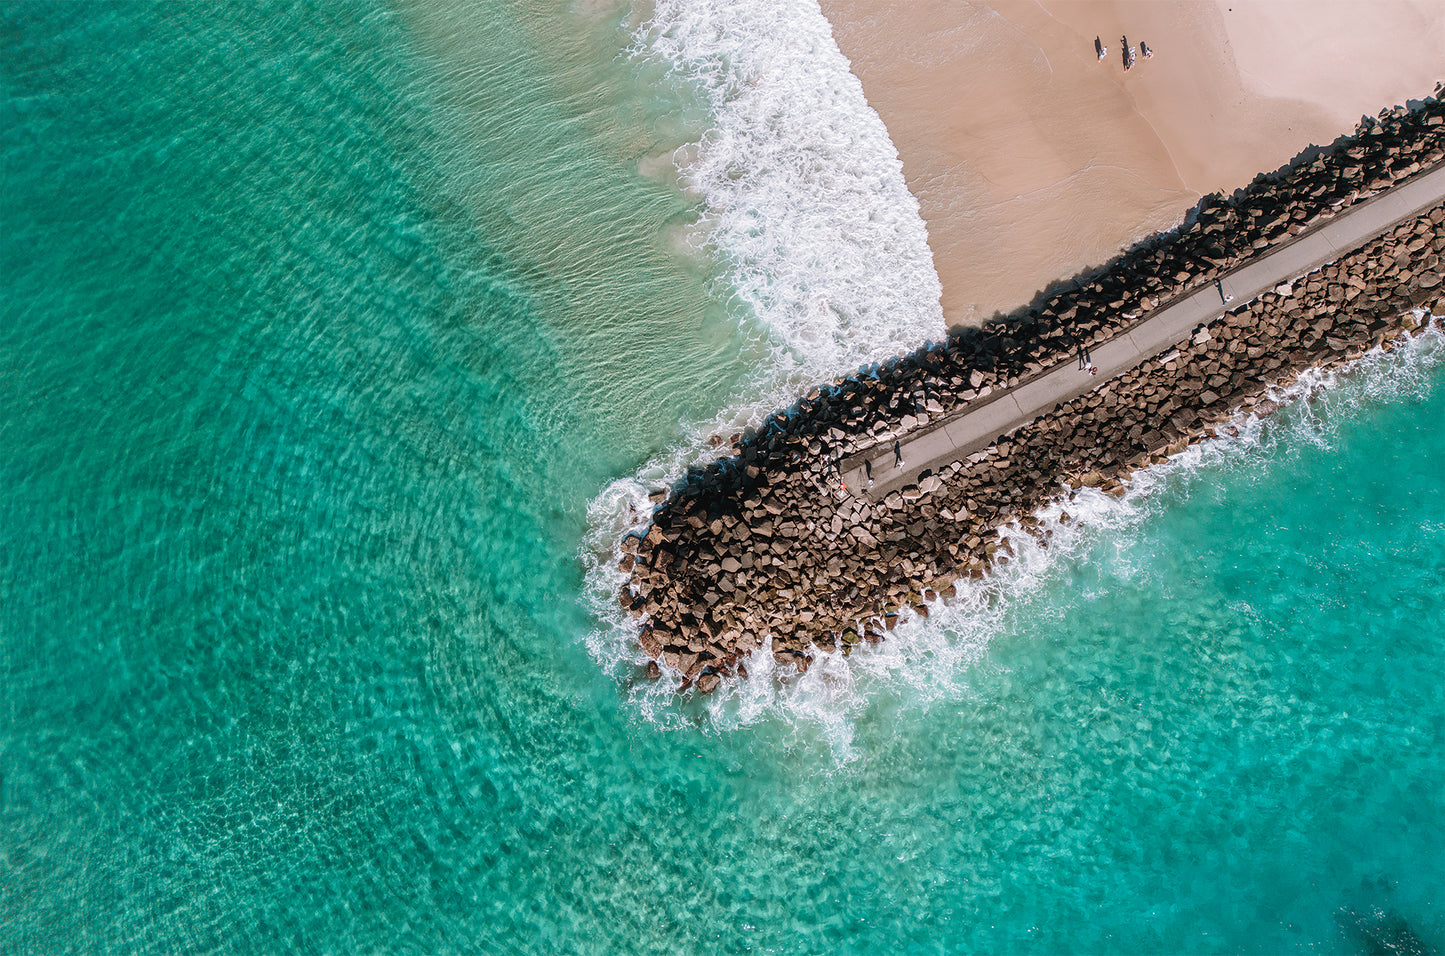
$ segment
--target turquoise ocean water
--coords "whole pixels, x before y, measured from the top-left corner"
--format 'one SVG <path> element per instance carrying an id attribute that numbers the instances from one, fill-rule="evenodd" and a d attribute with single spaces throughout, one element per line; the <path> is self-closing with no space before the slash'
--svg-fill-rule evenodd
<path id="1" fill-rule="evenodd" d="M 676 703 L 639 678 L 599 597 L 625 505 L 700 453 L 709 429 L 738 424 L 790 387 L 929 332 L 924 310 L 875 329 L 881 308 L 837 276 L 781 266 L 833 238 L 814 223 L 768 233 L 785 212 L 750 219 L 746 150 L 721 163 L 719 121 L 745 97 L 708 98 L 717 71 L 667 72 L 668 42 L 711 32 L 680 20 L 661 38 L 613 3 L 358 2 L 222 5 L 15 3 L 0 6 L 0 213 L 0 952 L 1374 952 L 1409 928 L 1426 947 L 1445 949 L 1445 344 L 1437 334 L 1313 389 L 1310 399 L 1146 477 L 1124 502 L 1081 497 L 1048 552 L 1030 549 L 993 584 L 877 651 L 701 703 Z M 907 262 L 913 229 L 902 216 L 881 243 Z"/>

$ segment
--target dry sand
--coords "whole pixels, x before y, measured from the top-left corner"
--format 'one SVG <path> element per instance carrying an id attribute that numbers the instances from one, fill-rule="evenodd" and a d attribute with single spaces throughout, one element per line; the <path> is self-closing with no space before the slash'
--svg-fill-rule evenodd
<path id="1" fill-rule="evenodd" d="M 943 309 L 949 324 L 972 324 L 1022 305 L 1051 282 L 1100 263 L 1139 238 L 1177 223 L 1202 193 L 1241 187 L 1261 171 L 1275 169 L 1312 144 L 1326 144 L 1378 109 L 1429 94 L 1445 74 L 1445 4 L 1437 0 L 1042 0 L 991 0 L 821 0 L 838 42 L 899 149 L 909 186 L 920 200 L 943 289 Z M 1120 34 L 1157 52 L 1124 71 Z M 1102 62 L 1093 53 L 1096 34 L 1109 49 Z"/>

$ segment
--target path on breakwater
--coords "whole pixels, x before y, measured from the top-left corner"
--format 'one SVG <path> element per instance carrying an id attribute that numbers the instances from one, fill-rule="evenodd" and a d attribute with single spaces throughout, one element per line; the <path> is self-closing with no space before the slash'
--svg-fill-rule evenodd
<path id="1" fill-rule="evenodd" d="M 1277 286 L 1308 273 L 1426 210 L 1445 202 L 1445 168 L 1438 168 L 1356 205 L 1285 244 L 1221 276 L 1219 287 L 1210 285 L 1186 295 L 1088 352 L 1098 374 L 1091 375 L 1077 362 L 1062 362 L 1006 390 L 969 405 L 955 414 L 881 442 L 843 460 L 839 469 L 850 492 L 875 501 L 918 480 L 922 476 L 977 452 L 1057 406 L 1086 393 L 1190 337 L 1194 331 Z M 1220 292 L 1232 297 L 1226 306 Z M 905 466 L 895 465 L 900 452 Z"/>

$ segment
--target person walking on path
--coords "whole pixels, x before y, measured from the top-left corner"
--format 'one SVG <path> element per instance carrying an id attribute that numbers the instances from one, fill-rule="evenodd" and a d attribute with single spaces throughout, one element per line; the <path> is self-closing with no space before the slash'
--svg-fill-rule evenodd
<path id="1" fill-rule="evenodd" d="M 1216 279 L 1216 287 L 1221 299 L 1223 305 L 1228 305 L 1233 299 L 1233 295 L 1226 293 L 1222 285 L 1222 279 Z"/>
<path id="2" fill-rule="evenodd" d="M 1076 346 L 1079 370 L 1086 371 L 1091 375 L 1097 374 L 1098 369 L 1092 362 L 1090 351 L 1086 342 L 1074 337 L 1074 342 Z"/>
<path id="3" fill-rule="evenodd" d="M 894 450 L 895 456 L 895 467 L 901 470 L 904 466 L 904 459 L 901 450 L 901 444 L 899 440 L 895 440 Z"/>

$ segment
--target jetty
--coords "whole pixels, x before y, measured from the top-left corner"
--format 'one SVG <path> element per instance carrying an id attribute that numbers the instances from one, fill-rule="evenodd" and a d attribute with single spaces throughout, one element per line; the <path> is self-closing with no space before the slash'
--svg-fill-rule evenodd
<path id="1" fill-rule="evenodd" d="M 1086 486 L 1121 495 L 1130 472 L 1168 459 L 1244 410 L 1270 413 L 1269 388 L 1290 383 L 1305 369 L 1342 364 L 1416 331 L 1423 315 L 1445 313 L 1445 103 L 1436 96 L 1367 119 L 1350 135 L 1228 195 L 1205 196 L 1182 226 L 1136 245 L 1099 271 L 1077 277 L 984 329 L 954 329 L 945 340 L 817 388 L 736 440 L 732 455 L 691 470 L 664 494 L 647 524 L 619 540 L 619 604 L 638 621 L 639 667 L 684 689 L 708 693 L 725 680 L 745 679 L 749 656 L 767 647 L 783 673 L 806 671 L 815 657 L 882 640 L 902 615 L 924 615 L 963 578 L 979 578 L 1010 558 L 1005 525 L 1042 535 L 1031 513 L 1068 489 Z"/>

